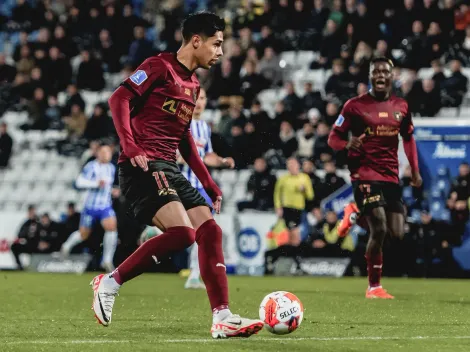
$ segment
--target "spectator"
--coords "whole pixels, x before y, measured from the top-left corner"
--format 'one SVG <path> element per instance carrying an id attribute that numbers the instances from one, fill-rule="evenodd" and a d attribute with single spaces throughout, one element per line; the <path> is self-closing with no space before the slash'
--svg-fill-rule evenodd
<path id="1" fill-rule="evenodd" d="M 114 43 L 112 40 L 108 30 L 102 29 L 99 35 L 99 42 L 98 47 L 101 54 L 100 57 L 103 62 L 106 66 L 106 71 L 111 73 L 115 73 L 119 72 L 121 68 L 119 48 Z"/>
<path id="2" fill-rule="evenodd" d="M 327 197 L 342 187 L 346 184 L 345 180 L 341 177 L 337 175 L 337 172 L 335 164 L 332 160 L 324 163 L 325 175 L 322 182 L 318 188 L 318 198 L 317 196 L 319 202 Z"/>
<path id="3" fill-rule="evenodd" d="M 351 78 L 349 74 L 344 70 L 344 62 L 340 59 L 335 59 L 333 62 L 332 71 L 332 75 L 328 79 L 325 86 L 325 92 L 327 95 L 329 100 L 336 98 L 343 102 L 345 102 L 349 98 L 351 94 L 354 90 L 356 86 L 354 82 Z"/>
<path id="4" fill-rule="evenodd" d="M 419 115 L 425 117 L 433 117 L 437 115 L 441 108 L 441 98 L 439 90 L 432 79 L 424 79 L 424 80 L 415 82 L 407 98 L 411 112 Z"/>
<path id="5" fill-rule="evenodd" d="M 46 117 L 46 111 L 48 107 L 47 103 L 47 99 L 44 92 L 43 88 L 37 87 L 34 91 L 32 100 L 28 102 L 27 108 L 29 117 L 28 122 L 22 125 L 20 129 L 27 130 L 46 130 L 48 127 L 48 120 Z"/>
<path id="6" fill-rule="evenodd" d="M 28 220 L 25 221 L 20 228 L 17 239 L 15 241 L 11 246 L 11 250 L 15 258 L 19 270 L 23 270 L 23 266 L 20 260 L 19 255 L 23 253 L 33 253 L 38 248 L 39 238 L 40 224 L 37 217 L 36 213 L 36 209 L 34 205 L 28 205 Z"/>
<path id="7" fill-rule="evenodd" d="M 85 110 L 85 102 L 82 97 L 78 91 L 77 86 L 73 84 L 69 84 L 67 88 L 67 97 L 65 105 L 62 114 L 65 115 L 69 115 L 71 111 L 72 105 L 78 105 L 82 111 Z"/>
<path id="8" fill-rule="evenodd" d="M 99 91 L 103 89 L 105 85 L 105 81 L 104 81 L 102 65 L 101 61 L 91 57 L 89 50 L 83 50 L 81 53 L 81 62 L 79 66 L 76 80 L 77 82 L 77 87 L 80 89 L 86 89 L 94 91 Z"/>
<path id="9" fill-rule="evenodd" d="M 302 130 L 297 133 L 298 149 L 297 156 L 302 159 L 308 159 L 312 158 L 313 154 L 313 148 L 315 140 L 314 135 L 314 129 L 311 123 L 307 122 L 303 126 Z"/>
<path id="10" fill-rule="evenodd" d="M 274 193 L 274 189 L 277 179 L 271 172 L 268 167 L 266 161 L 262 158 L 257 158 L 254 163 L 254 172 L 250 177 L 247 184 L 247 192 L 252 199 L 243 201 L 237 203 L 238 210 L 241 212 L 246 209 L 253 209 L 265 211 L 273 209 L 274 205 L 273 201 Z"/>
<path id="11" fill-rule="evenodd" d="M 296 138 L 295 132 L 292 127 L 290 123 L 286 121 L 283 121 L 280 126 L 279 143 L 279 147 L 282 151 L 283 155 L 286 159 L 291 157 L 298 149 L 298 142 Z"/>
<path id="12" fill-rule="evenodd" d="M 136 26 L 134 29 L 134 40 L 129 47 L 129 51 L 128 55 L 129 61 L 135 67 L 141 64 L 144 60 L 153 55 L 154 52 L 153 48 L 153 44 L 149 40 L 145 39 L 145 29 L 141 26 Z"/>
<path id="13" fill-rule="evenodd" d="M 71 106 L 71 114 L 63 118 L 68 135 L 68 140 L 76 140 L 82 137 L 86 127 L 87 119 L 85 115 L 81 109 L 79 105 L 75 104 Z"/>
<path id="14" fill-rule="evenodd" d="M 328 136 L 330 130 L 328 126 L 325 122 L 321 122 L 317 124 L 316 139 L 314 145 L 314 151 L 313 156 L 317 167 L 321 167 L 325 161 L 331 161 L 333 154 L 333 150 L 329 147 L 328 142 Z"/>
<path id="15" fill-rule="evenodd" d="M 293 126 L 296 129 L 300 128 L 296 120 L 297 116 L 302 112 L 302 100 L 298 96 L 295 91 L 293 82 L 287 82 L 285 86 L 286 91 L 286 95 L 282 100 L 284 105 L 285 111 L 290 114 L 295 122 Z"/>
<path id="16" fill-rule="evenodd" d="M 13 141 L 10 135 L 8 134 L 7 125 L 5 122 L 1 122 L 3 123 L 0 123 L 0 170 L 5 168 L 8 167 L 10 158 L 12 153 L 13 143 Z"/>
<path id="17" fill-rule="evenodd" d="M 1 53 L 0 54 L 0 84 L 9 83 L 13 82 L 16 75 L 16 68 L 7 64 L 5 54 Z"/>
<path id="18" fill-rule="evenodd" d="M 241 87 L 240 92 L 244 99 L 244 108 L 249 108 L 251 105 L 253 100 L 258 94 L 261 90 L 267 87 L 267 83 L 262 75 L 256 72 L 256 62 L 249 60 L 247 60 L 244 65 L 245 74 L 240 80 L 240 85 Z"/>
<path id="19" fill-rule="evenodd" d="M 462 104 L 463 99 L 468 89 L 468 79 L 461 71 L 461 62 L 457 60 L 452 60 L 450 63 L 451 76 L 444 80 L 441 84 L 441 88 L 443 91 L 443 106 L 458 107 Z"/>
<path id="20" fill-rule="evenodd" d="M 314 108 L 319 110 L 320 111 L 324 109 L 324 102 L 320 91 L 314 91 L 312 82 L 306 82 L 304 85 L 305 94 L 302 99 L 302 103 L 304 112 L 306 112 Z"/>
<path id="21" fill-rule="evenodd" d="M 305 243 L 305 255 L 310 255 L 324 257 L 339 257 L 350 256 L 353 251 L 354 251 L 355 247 L 354 241 L 351 235 L 347 235 L 346 237 L 340 237 L 337 230 L 339 223 L 336 212 L 331 210 L 326 212 L 325 220 L 321 221 L 314 226 L 312 231 Z"/>
<path id="22" fill-rule="evenodd" d="M 260 147 L 263 152 L 275 146 L 273 144 L 275 139 L 273 122 L 265 111 L 261 109 L 261 104 L 259 100 L 255 99 L 252 104 L 250 111 L 250 117 L 249 121 L 253 124 L 257 133 L 258 138 L 260 142 Z"/>
<path id="23" fill-rule="evenodd" d="M 65 90 L 67 86 L 70 82 L 72 77 L 72 68 L 68 59 L 67 59 L 62 55 L 57 47 L 54 46 L 49 49 L 49 58 L 47 66 L 47 76 L 49 81 L 49 85 L 54 93 L 56 93 Z"/>
<path id="24" fill-rule="evenodd" d="M 272 47 L 266 47 L 264 50 L 264 55 L 259 63 L 259 71 L 266 81 L 270 82 L 271 87 L 275 87 L 279 86 L 282 81 L 282 71 L 279 65 L 279 59 Z"/>
<path id="25" fill-rule="evenodd" d="M 110 136 L 114 134 L 114 126 L 112 120 L 107 113 L 103 104 L 97 104 L 95 106 L 93 114 L 90 119 L 88 119 L 84 133 L 84 136 L 88 141 L 101 139 Z"/>
<path id="26" fill-rule="evenodd" d="M 303 161 L 302 166 L 302 172 L 306 174 L 310 177 L 311 182 L 314 193 L 314 199 L 310 201 L 307 201 L 306 205 L 306 209 L 308 210 L 312 209 L 316 206 L 319 205 L 318 196 L 318 191 L 321 184 L 321 180 L 316 174 L 316 169 L 314 164 L 312 160 L 307 159 Z"/>
<path id="27" fill-rule="evenodd" d="M 454 225 L 454 232 L 461 236 L 464 232 L 466 222 L 469 220 L 470 179 L 470 165 L 466 162 L 462 162 L 459 168 L 459 176 L 453 181 L 447 204 L 451 212 L 452 221 Z"/>
<path id="28" fill-rule="evenodd" d="M 40 219 L 39 242 L 37 248 L 37 252 L 42 253 L 50 253 L 55 252 L 59 250 L 63 240 L 60 229 L 60 225 L 54 221 L 51 220 L 48 213 L 44 213 Z"/>

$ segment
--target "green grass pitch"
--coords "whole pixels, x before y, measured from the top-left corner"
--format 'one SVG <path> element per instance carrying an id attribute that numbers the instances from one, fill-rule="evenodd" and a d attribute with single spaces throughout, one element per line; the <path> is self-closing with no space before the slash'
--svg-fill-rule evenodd
<path id="1" fill-rule="evenodd" d="M 469 283 L 465 281 L 441 280 L 384 279 L 384 286 L 398 298 L 392 301 L 369 301 L 364 298 L 366 278 L 319 278 L 279 277 L 230 277 L 231 308 L 234 313 L 257 318 L 259 303 L 266 294 L 278 290 L 292 291 L 301 299 L 305 308 L 304 320 L 299 329 L 290 335 L 277 336 L 265 331 L 248 339 L 213 340 L 209 333 L 211 318 L 206 292 L 183 290 L 183 279 L 175 275 L 144 275 L 128 283 L 122 288 L 114 308 L 113 322 L 107 329 L 96 323 L 91 310 L 92 291 L 88 284 L 93 276 L 89 274 L 83 276 L 0 272 L 0 351 L 219 351 L 335 351 L 407 351 L 470 351 L 470 310 Z"/>

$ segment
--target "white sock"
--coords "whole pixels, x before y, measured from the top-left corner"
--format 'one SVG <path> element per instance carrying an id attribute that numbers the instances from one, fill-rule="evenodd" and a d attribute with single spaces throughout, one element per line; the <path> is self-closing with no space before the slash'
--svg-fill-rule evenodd
<path id="1" fill-rule="evenodd" d="M 108 275 L 105 275 L 102 280 L 103 284 L 107 286 L 106 287 L 114 291 L 116 291 L 121 287 L 111 275 L 112 273 Z"/>
<path id="2" fill-rule="evenodd" d="M 214 312 L 213 313 L 213 324 L 215 324 L 219 323 L 226 318 L 232 314 L 229 308 L 226 309 L 218 310 Z"/>
<path id="3" fill-rule="evenodd" d="M 67 240 L 62 246 L 63 249 L 68 253 L 77 245 L 82 242 L 83 242 L 83 240 L 79 231 L 77 230 L 70 235 Z"/>
<path id="4" fill-rule="evenodd" d="M 198 258 L 198 246 L 195 242 L 190 250 L 190 259 L 189 264 L 190 272 L 189 279 L 199 279 L 200 275 L 199 263 Z"/>
<path id="5" fill-rule="evenodd" d="M 379 288 L 382 288 L 382 286 L 377 286 L 375 287 L 371 287 L 367 288 L 370 290 L 368 291 L 372 291 Z"/>
<path id="6" fill-rule="evenodd" d="M 103 242 L 103 263 L 113 263 L 114 256 L 117 245 L 118 236 L 117 231 L 106 231 L 104 235 Z"/>

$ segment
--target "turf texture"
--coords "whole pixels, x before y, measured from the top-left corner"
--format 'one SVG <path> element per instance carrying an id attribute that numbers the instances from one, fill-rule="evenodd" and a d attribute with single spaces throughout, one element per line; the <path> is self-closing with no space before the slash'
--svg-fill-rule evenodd
<path id="1" fill-rule="evenodd" d="M 381 351 L 470 351 L 470 308 L 469 285 L 468 281 L 403 279 L 385 279 L 383 285 L 397 298 L 393 301 L 365 300 L 364 295 L 366 279 L 361 278 L 249 277 L 230 277 L 232 312 L 257 319 L 259 304 L 265 295 L 275 290 L 285 290 L 295 293 L 303 302 L 305 309 L 304 319 L 299 329 L 290 335 L 277 336 L 264 331 L 248 339 L 212 340 L 210 333 L 211 315 L 205 291 L 183 290 L 184 280 L 176 275 L 144 275 L 126 284 L 121 290 L 115 304 L 112 324 L 107 329 L 96 323 L 91 309 L 92 291 L 88 284 L 94 275 L 76 275 L 0 272 L 0 351 L 225 351 L 310 351 Z"/>

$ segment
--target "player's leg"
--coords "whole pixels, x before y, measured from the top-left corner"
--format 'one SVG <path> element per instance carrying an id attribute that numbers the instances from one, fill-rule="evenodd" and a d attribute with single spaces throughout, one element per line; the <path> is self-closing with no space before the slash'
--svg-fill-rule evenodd
<path id="1" fill-rule="evenodd" d="M 222 231 L 218 224 L 216 223 L 208 206 L 204 205 L 190 208 L 187 212 L 192 223 L 196 231 L 196 241 L 198 245 L 199 264 L 202 277 L 206 287 L 213 315 L 213 322 L 211 330 L 213 338 L 244 337 L 248 337 L 256 333 L 262 329 L 263 325 L 262 321 L 243 318 L 237 315 L 233 315 L 229 309 L 228 288 L 228 283 L 222 245 Z M 195 202 L 198 202 L 197 197 Z"/>
<path id="2" fill-rule="evenodd" d="M 80 220 L 79 230 L 73 232 L 68 238 L 62 245 L 60 251 L 63 257 L 67 257 L 75 246 L 87 240 L 90 235 L 93 224 L 94 218 L 94 214 L 91 212 L 85 209 L 82 214 Z"/>
<path id="3" fill-rule="evenodd" d="M 101 266 L 103 268 L 108 272 L 114 271 L 114 256 L 116 249 L 118 241 L 117 225 L 117 221 L 115 213 L 112 208 L 108 208 L 103 211 L 101 217 L 101 223 L 104 230 L 105 231 L 103 239 L 103 256 Z"/>
<path id="4" fill-rule="evenodd" d="M 204 284 L 200 278 L 199 257 L 198 253 L 199 251 L 197 241 L 190 249 L 190 254 L 189 263 L 190 273 L 184 287 L 188 289 L 206 289 Z M 207 203 L 207 204 L 211 204 L 211 200 L 207 193 L 204 189 L 197 189 L 197 190 Z"/>
<path id="5" fill-rule="evenodd" d="M 110 274 L 97 276 L 92 281 L 94 293 L 93 309 L 99 322 L 105 326 L 109 325 L 115 298 L 120 287 L 124 283 L 131 280 L 158 263 L 160 258 L 172 252 L 181 250 L 188 247 L 194 243 L 195 233 L 190 220 L 176 192 L 172 182 L 175 173 L 180 171 L 170 163 L 158 162 L 150 162 L 149 167 L 150 171 L 146 172 L 139 168 L 135 168 L 129 163 L 120 166 L 119 171 L 121 189 L 132 206 L 136 218 L 146 224 L 159 227 L 163 233 L 146 241 L 133 253 L 114 271 Z"/>
<path id="6" fill-rule="evenodd" d="M 391 212 L 387 211 L 386 213 L 387 221 L 387 226 L 388 232 L 390 236 L 398 239 L 403 239 L 404 233 L 404 227 L 405 217 L 403 213 L 399 212 Z"/>

